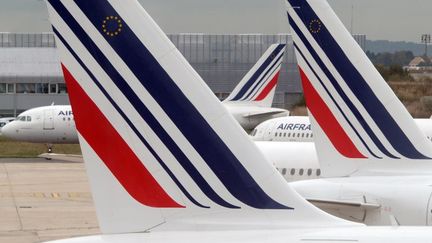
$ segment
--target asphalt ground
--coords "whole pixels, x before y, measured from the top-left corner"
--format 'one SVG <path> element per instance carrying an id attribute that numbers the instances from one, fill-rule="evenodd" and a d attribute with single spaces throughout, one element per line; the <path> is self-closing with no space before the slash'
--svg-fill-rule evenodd
<path id="1" fill-rule="evenodd" d="M 0 243 L 20 243 L 39 242 L 100 233 L 87 177 L 83 163 L 48 160 L 42 158 L 18 159 L 1 158 L 0 163 Z"/>

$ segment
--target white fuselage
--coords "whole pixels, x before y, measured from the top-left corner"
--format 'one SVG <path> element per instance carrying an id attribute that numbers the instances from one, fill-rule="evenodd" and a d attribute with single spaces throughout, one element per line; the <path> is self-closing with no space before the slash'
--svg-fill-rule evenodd
<path id="1" fill-rule="evenodd" d="M 285 116 L 264 121 L 260 124 L 251 132 L 251 136 L 254 141 L 281 141 L 290 142 L 294 141 L 299 142 L 313 142 L 313 134 L 311 124 L 308 116 Z M 432 140 L 432 119 L 414 119 L 420 130 L 424 133 L 428 140 Z"/>
<path id="2" fill-rule="evenodd" d="M 48 106 L 31 109 L 20 114 L 16 119 L 5 126 L 3 130 L 3 135 L 10 138 L 21 141 L 52 144 L 54 143 L 59 144 L 78 143 L 78 139 L 73 114 L 70 106 Z"/>

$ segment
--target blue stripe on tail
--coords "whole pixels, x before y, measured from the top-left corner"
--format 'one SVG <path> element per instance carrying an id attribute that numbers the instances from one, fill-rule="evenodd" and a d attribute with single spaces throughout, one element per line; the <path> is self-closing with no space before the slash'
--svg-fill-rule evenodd
<path id="1" fill-rule="evenodd" d="M 115 36 L 110 36 L 103 32 L 102 21 L 108 16 L 119 16 L 106 0 L 74 1 L 91 21 L 131 70 L 158 103 L 196 150 L 231 194 L 244 203 L 252 207 L 264 209 L 293 209 L 277 202 L 270 198 L 255 181 L 221 139 L 191 103 L 143 44 L 123 21 L 121 33 Z M 102 60 L 106 57 L 97 56 L 101 52 L 97 49 L 87 48 L 96 57 Z M 128 89 L 126 83 L 124 87 L 118 86 L 124 91 Z M 139 104 L 134 104 L 137 110 L 141 110 Z M 89 37 L 77 35 L 83 40 Z M 97 5 L 100 11 L 93 11 Z M 91 43 L 91 40 L 85 40 L 86 44 Z M 194 180 L 196 175 L 190 174 Z M 99 8 L 102 4 L 106 8 Z M 128 95 L 134 95 L 133 91 Z"/>
<path id="2" fill-rule="evenodd" d="M 276 69 L 280 66 L 278 65 L 277 65 L 284 55 L 282 54 L 281 54 L 272 65 L 261 78 L 260 81 L 256 82 L 255 83 L 246 96 L 241 100 L 249 100 L 253 98 L 259 91 L 269 78 L 268 75 L 274 72 L 275 68 Z M 284 47 L 286 45 L 282 44 L 280 45 L 278 45 L 278 47 L 280 46 Z"/>
<path id="3" fill-rule="evenodd" d="M 246 93 L 252 86 L 252 85 L 256 84 L 256 81 L 260 76 L 268 67 L 270 64 L 281 50 L 281 49 L 285 47 L 281 45 L 278 45 L 275 49 L 252 76 L 241 89 L 237 94 L 231 101 L 235 101 L 242 100 L 242 97 L 244 97 Z"/>
<path id="4" fill-rule="evenodd" d="M 151 146 L 144 138 L 135 126 L 128 117 L 114 101 L 112 98 L 103 87 L 93 74 L 87 67 L 84 63 L 73 50 L 56 29 L 53 25 L 53 30 L 55 34 L 58 38 L 74 57 L 80 65 L 90 77 L 100 90 L 105 96 L 134 132 L 145 146 L 159 163 L 179 188 L 190 201 L 194 204 L 199 207 L 206 208 L 210 208 L 209 206 L 205 206 L 200 203 L 194 198 L 190 194 L 184 187 L 174 174 L 154 150 Z"/>
<path id="5" fill-rule="evenodd" d="M 364 107 L 383 133 L 394 149 L 404 156 L 411 159 L 431 159 L 417 150 L 375 94 L 351 61 L 349 59 L 336 41 L 308 3 L 303 0 L 286 0 L 292 5 L 300 8 L 294 8 L 294 10 L 300 18 L 305 26 L 310 29 L 311 33 L 315 40 L 324 51 L 350 89 Z M 314 21 L 320 23 L 319 28 L 312 26 Z M 363 118 L 358 118 L 360 122 L 364 122 Z"/>
<path id="6" fill-rule="evenodd" d="M 353 130 L 360 140 L 365 147 L 372 156 L 379 159 L 383 159 L 382 158 L 375 155 L 362 138 L 359 133 L 348 119 L 346 115 L 337 103 L 336 101 L 322 80 L 318 75 L 307 59 L 306 59 L 304 55 L 295 43 L 294 42 L 294 46 L 297 51 L 302 57 L 305 61 L 308 66 L 311 70 L 322 86 L 337 108 L 349 125 Z"/>
<path id="7" fill-rule="evenodd" d="M 75 34 L 77 36 L 81 39 L 82 43 L 93 56 L 98 63 L 111 78 L 117 87 L 122 91 L 124 95 L 135 108 L 137 111 L 157 135 L 192 178 L 196 184 L 202 191 L 209 198 L 218 205 L 229 208 L 239 208 L 239 207 L 231 204 L 222 199 L 211 187 L 200 173 L 163 128 L 161 125 L 142 102 L 132 89 L 104 55 L 67 10 L 61 3 L 62 2 L 56 0 L 54 1 L 50 1 L 51 4 L 61 16 Z"/>
<path id="8" fill-rule="evenodd" d="M 292 29 L 299 37 L 312 56 L 314 60 L 319 66 L 340 96 L 356 118 L 365 131 L 381 152 L 387 156 L 394 159 L 399 159 L 399 158 L 390 153 L 381 142 L 370 127 L 362 117 L 362 116 L 358 110 L 349 98 L 342 89 L 339 84 L 331 73 L 320 58 L 314 49 L 307 40 L 305 36 L 301 32 L 301 31 L 292 19 L 289 19 Z M 378 158 L 369 148 L 364 141 L 360 134 L 356 132 L 362 142 L 373 156 Z M 344 114 L 340 108 L 340 112 L 341 112 L 349 124 L 353 124 L 348 120 L 348 117 Z M 334 104 L 339 107 L 335 100 L 333 100 Z M 324 88 L 326 86 L 323 84 Z M 351 125 L 355 131 L 354 127 Z"/>

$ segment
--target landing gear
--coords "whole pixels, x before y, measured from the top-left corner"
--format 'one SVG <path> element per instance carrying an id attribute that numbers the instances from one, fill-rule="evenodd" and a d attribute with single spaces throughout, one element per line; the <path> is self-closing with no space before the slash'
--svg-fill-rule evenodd
<path id="1" fill-rule="evenodd" d="M 48 154 L 52 153 L 53 149 L 52 150 L 53 145 L 51 144 L 47 144 L 48 153 L 50 153 Z M 53 160 L 51 158 L 47 157 L 44 159 L 49 160 Z"/>
<path id="2" fill-rule="evenodd" d="M 48 152 L 48 153 L 52 153 L 52 149 L 53 145 L 51 144 L 47 144 Z"/>

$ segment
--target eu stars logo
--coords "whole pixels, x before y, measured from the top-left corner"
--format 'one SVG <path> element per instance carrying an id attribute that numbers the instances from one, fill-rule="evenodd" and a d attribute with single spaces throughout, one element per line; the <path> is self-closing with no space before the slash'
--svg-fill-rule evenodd
<path id="1" fill-rule="evenodd" d="M 322 24 L 320 20 L 316 19 L 312 20 L 311 20 L 309 24 L 309 29 L 311 33 L 315 34 L 320 32 L 322 27 Z"/>
<path id="2" fill-rule="evenodd" d="M 119 17 L 115 16 L 107 16 L 102 22 L 102 31 L 108 36 L 113 37 L 119 35 L 122 30 L 123 26 L 122 20 Z"/>

